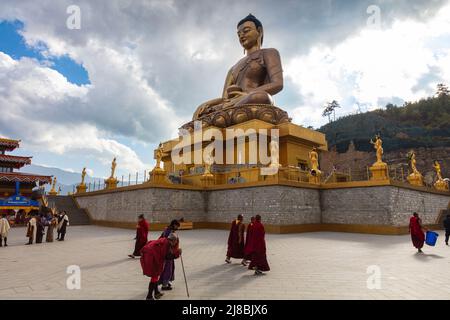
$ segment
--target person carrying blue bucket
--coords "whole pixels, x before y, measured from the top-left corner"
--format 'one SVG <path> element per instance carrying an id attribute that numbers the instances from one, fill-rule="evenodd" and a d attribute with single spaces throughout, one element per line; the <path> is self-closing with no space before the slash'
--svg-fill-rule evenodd
<path id="1" fill-rule="evenodd" d="M 414 247 L 417 249 L 419 253 L 423 253 L 422 248 L 424 244 L 425 240 L 425 235 L 424 230 L 428 230 L 424 226 L 423 228 L 422 221 L 419 217 L 419 215 L 415 212 L 414 212 L 412 217 L 410 218 L 409 231 L 411 235 L 411 239 Z"/>

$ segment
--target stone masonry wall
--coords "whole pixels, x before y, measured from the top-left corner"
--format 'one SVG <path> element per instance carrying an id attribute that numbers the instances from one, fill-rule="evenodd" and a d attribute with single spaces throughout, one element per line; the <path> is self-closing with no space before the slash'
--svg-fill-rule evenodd
<path id="1" fill-rule="evenodd" d="M 450 200 L 449 196 L 390 186 L 363 187 L 319 190 L 286 186 L 259 186 L 222 190 L 200 191 L 154 188 L 132 190 L 95 195 L 77 196 L 79 207 L 86 208 L 95 220 L 118 222 L 134 222 L 139 214 L 145 214 L 149 221 L 155 223 L 168 223 L 171 219 L 184 217 L 186 221 L 203 222 L 229 222 L 239 214 L 243 214 L 246 220 L 257 214 L 262 215 L 265 223 L 273 225 L 281 225 L 318 224 L 381 225 L 397 227 L 407 226 L 412 212 L 416 211 L 420 214 L 425 224 L 435 224 L 440 210 L 447 208 Z"/>
<path id="2" fill-rule="evenodd" d="M 329 223 L 401 226 L 408 226 L 409 219 L 413 212 L 418 212 L 422 219 L 424 224 L 434 224 L 436 221 L 441 210 L 446 209 L 450 200 L 450 196 L 436 194 L 392 186 L 384 186 L 380 187 L 333 189 L 322 191 L 322 223 Z"/>
<path id="3" fill-rule="evenodd" d="M 171 221 L 172 219 L 184 217 L 186 221 L 205 221 L 205 193 L 201 191 L 182 190 L 155 188 L 142 189 L 95 195 L 76 197 L 79 206 L 88 210 L 94 220 L 98 220 L 118 222 L 135 222 L 139 214 L 144 214 L 150 222 L 157 222 L 166 223 Z"/>
<path id="4" fill-rule="evenodd" d="M 243 214 L 247 220 L 252 216 L 259 214 L 263 217 L 265 223 L 279 225 L 304 224 L 309 224 L 320 223 L 320 207 L 319 190 L 315 189 L 296 188 L 285 186 L 266 186 L 227 190 L 219 190 L 209 192 L 207 206 L 207 222 L 228 222 L 235 218 L 239 214 Z"/>

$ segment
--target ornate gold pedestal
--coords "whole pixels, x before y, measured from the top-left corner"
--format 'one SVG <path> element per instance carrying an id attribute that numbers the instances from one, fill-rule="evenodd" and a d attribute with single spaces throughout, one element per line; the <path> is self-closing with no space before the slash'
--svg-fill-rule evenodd
<path id="1" fill-rule="evenodd" d="M 434 185 L 435 189 L 442 191 L 449 191 L 449 186 L 447 182 L 443 180 L 437 180 Z"/>
<path id="2" fill-rule="evenodd" d="M 115 178 L 113 177 L 111 177 L 106 180 L 105 181 L 105 189 L 110 190 L 108 189 L 113 189 L 117 188 L 118 180 Z"/>
<path id="3" fill-rule="evenodd" d="M 53 196 L 58 195 L 58 193 L 55 189 L 51 189 L 48 194 Z"/>
<path id="4" fill-rule="evenodd" d="M 371 176 L 370 180 L 388 180 L 388 167 L 386 163 L 382 162 L 375 162 L 372 167 L 369 168 L 370 172 L 371 172 Z"/>
<path id="5" fill-rule="evenodd" d="M 151 173 L 151 177 L 150 182 L 152 184 L 165 184 L 166 182 L 166 172 L 164 169 L 158 168 L 154 168 Z"/>
<path id="6" fill-rule="evenodd" d="M 312 184 L 320 184 L 321 182 L 321 171 L 317 171 L 314 175 L 310 172 L 309 174 L 308 172 L 309 183 Z"/>
<path id="7" fill-rule="evenodd" d="M 206 187 L 209 186 L 214 185 L 214 175 L 210 173 L 211 174 L 208 174 L 201 176 L 200 181 L 201 179 L 202 186 Z"/>
<path id="8" fill-rule="evenodd" d="M 87 189 L 86 185 L 84 183 L 82 184 L 77 185 L 76 189 L 76 193 L 78 194 L 81 193 L 85 193 Z"/>
<path id="9" fill-rule="evenodd" d="M 417 186 L 423 186 L 423 176 L 419 173 L 411 173 L 407 178 L 409 184 Z"/>

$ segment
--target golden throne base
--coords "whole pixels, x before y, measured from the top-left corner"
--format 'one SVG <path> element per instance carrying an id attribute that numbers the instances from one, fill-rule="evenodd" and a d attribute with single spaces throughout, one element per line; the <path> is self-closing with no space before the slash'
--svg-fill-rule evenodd
<path id="1" fill-rule="evenodd" d="M 386 163 L 382 162 L 375 162 L 372 167 L 369 168 L 371 175 L 370 180 L 378 181 L 383 180 L 388 180 L 388 167 Z"/>

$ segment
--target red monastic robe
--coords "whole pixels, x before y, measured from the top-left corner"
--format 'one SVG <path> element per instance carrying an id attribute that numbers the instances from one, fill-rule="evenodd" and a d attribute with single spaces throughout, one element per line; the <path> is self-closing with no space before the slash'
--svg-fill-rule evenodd
<path id="1" fill-rule="evenodd" d="M 409 225 L 411 236 L 412 241 L 415 248 L 420 249 L 423 247 L 425 239 L 425 235 L 420 225 L 420 218 L 414 217 L 414 216 L 410 218 L 410 225 Z"/>
<path id="2" fill-rule="evenodd" d="M 244 233 L 245 227 L 242 223 L 237 220 L 234 220 L 231 225 L 231 227 L 228 240 L 228 244 L 227 257 L 234 258 L 244 258 Z M 241 239 L 241 242 L 238 240 Z"/>
<path id="3" fill-rule="evenodd" d="M 252 227 L 251 232 L 250 244 L 249 249 L 249 253 L 251 256 L 251 262 L 248 268 L 252 269 L 256 268 L 261 271 L 269 271 L 270 269 L 267 260 L 266 255 L 265 232 L 264 227 L 261 222 L 255 221 Z"/>
<path id="4" fill-rule="evenodd" d="M 140 256 L 140 252 L 143 247 L 147 244 L 148 240 L 148 236 L 149 226 L 148 222 L 144 219 L 142 219 L 142 220 L 138 222 L 138 225 L 136 235 L 135 249 L 133 253 L 134 256 Z"/>
<path id="5" fill-rule="evenodd" d="M 140 260 L 143 274 L 149 277 L 156 278 L 160 276 L 163 270 L 166 256 L 169 251 L 170 244 L 168 238 L 160 238 L 160 239 L 148 242 L 141 250 L 141 256 Z"/>
<path id="6" fill-rule="evenodd" d="M 247 225 L 246 238 L 244 250 L 244 258 L 247 260 L 251 260 L 251 256 L 250 252 L 251 246 L 252 232 L 253 222 Z"/>

